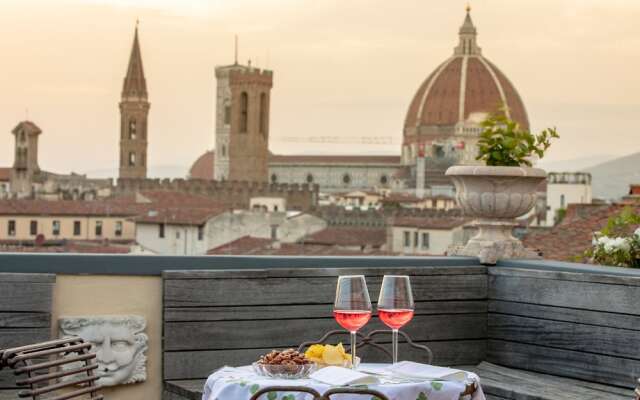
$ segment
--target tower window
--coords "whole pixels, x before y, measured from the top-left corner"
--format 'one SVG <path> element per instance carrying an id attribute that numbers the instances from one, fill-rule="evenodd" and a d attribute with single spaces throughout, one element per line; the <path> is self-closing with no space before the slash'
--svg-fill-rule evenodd
<path id="1" fill-rule="evenodd" d="M 343 176 L 342 180 L 344 184 L 349 185 L 351 181 L 351 178 L 349 174 L 347 173 L 346 172 Z"/>
<path id="2" fill-rule="evenodd" d="M 129 122 L 129 139 L 131 140 L 135 140 L 137 136 L 137 123 L 135 119 L 131 119 Z"/>
<path id="3" fill-rule="evenodd" d="M 240 132 L 245 133 L 248 131 L 248 107 L 249 103 L 248 94 L 242 91 L 240 101 Z"/>
<path id="4" fill-rule="evenodd" d="M 129 166 L 135 166 L 136 164 L 136 156 L 135 152 L 130 152 L 129 155 Z"/>
<path id="5" fill-rule="evenodd" d="M 262 93 L 260 96 L 259 122 L 259 132 L 263 134 L 266 133 L 267 129 L 266 127 L 267 121 L 267 115 L 266 106 L 267 108 L 266 94 Z"/>
<path id="6" fill-rule="evenodd" d="M 229 104 L 225 104 L 224 107 L 224 119 L 223 117 L 224 123 L 225 125 L 229 125 L 231 121 L 231 108 Z"/>

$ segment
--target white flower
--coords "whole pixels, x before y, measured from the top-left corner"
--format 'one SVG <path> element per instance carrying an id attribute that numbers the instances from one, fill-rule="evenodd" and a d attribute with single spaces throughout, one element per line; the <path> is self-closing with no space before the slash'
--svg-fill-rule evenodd
<path id="1" fill-rule="evenodd" d="M 639 227 L 635 230 L 634 234 L 639 240 L 640 238 L 640 227 Z"/>
<path id="2" fill-rule="evenodd" d="M 598 238 L 597 238 L 595 244 L 605 246 L 613 240 L 607 236 L 602 236 Z"/>
<path id="3" fill-rule="evenodd" d="M 613 239 L 607 238 L 608 239 L 604 245 L 604 249 L 608 254 L 617 250 L 628 251 L 630 250 L 630 243 L 626 238 L 618 237 Z"/>

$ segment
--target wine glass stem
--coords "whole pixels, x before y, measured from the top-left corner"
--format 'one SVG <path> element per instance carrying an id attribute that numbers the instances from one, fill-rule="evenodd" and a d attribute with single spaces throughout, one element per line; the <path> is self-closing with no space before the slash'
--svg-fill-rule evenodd
<path id="1" fill-rule="evenodd" d="M 356 368 L 356 332 L 351 330 L 350 335 L 351 349 L 352 363 L 351 367 L 354 371 Z"/>
<path id="2" fill-rule="evenodd" d="M 393 364 L 396 364 L 398 361 L 398 329 L 393 329 L 392 332 L 392 352 Z"/>

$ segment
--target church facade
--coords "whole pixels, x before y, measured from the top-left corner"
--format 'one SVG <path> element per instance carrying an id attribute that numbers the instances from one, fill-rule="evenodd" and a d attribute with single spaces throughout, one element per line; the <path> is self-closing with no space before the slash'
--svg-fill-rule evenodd
<path id="1" fill-rule="evenodd" d="M 273 183 L 304 184 L 317 184 L 324 193 L 377 188 L 404 191 L 413 191 L 420 196 L 453 194 L 452 184 L 443 174 L 449 166 L 461 163 L 474 165 L 477 152 L 476 146 L 481 132 L 481 123 L 489 114 L 503 110 L 525 129 L 529 128 L 528 115 L 519 94 L 505 75 L 483 55 L 477 43 L 477 33 L 468 7 L 464 21 L 458 32 L 459 40 L 452 55 L 430 73 L 418 88 L 410 104 L 404 121 L 402 145 L 398 156 L 340 155 L 278 155 L 268 152 L 268 146 L 262 146 L 257 157 L 261 166 L 252 169 L 261 176 L 247 173 L 237 178 L 249 177 Z M 249 114 L 249 124 L 268 121 L 268 110 L 262 115 L 262 106 L 254 97 L 250 97 L 248 106 L 241 98 L 229 96 L 227 70 L 251 71 L 251 66 L 236 65 L 216 68 L 217 88 L 215 150 L 206 152 L 190 168 L 190 179 L 224 180 L 237 162 L 239 169 L 247 164 L 241 157 L 235 161 L 228 156 L 235 151 L 250 152 L 239 140 L 235 146 L 232 137 L 245 138 L 231 129 L 237 118 L 247 115 L 233 111 L 229 117 L 228 109 L 237 110 L 246 107 L 250 110 L 260 110 L 259 115 Z M 269 84 L 272 84 L 272 73 L 269 71 Z M 256 141 L 261 137 L 255 133 Z M 263 167 L 266 159 L 266 173 Z M 231 125 L 226 122 L 230 117 Z M 255 69 L 254 74 L 261 74 Z"/>

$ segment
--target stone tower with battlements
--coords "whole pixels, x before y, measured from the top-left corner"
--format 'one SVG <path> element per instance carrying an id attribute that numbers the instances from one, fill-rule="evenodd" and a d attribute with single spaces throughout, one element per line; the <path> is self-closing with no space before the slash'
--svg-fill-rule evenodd
<path id="1" fill-rule="evenodd" d="M 31 195 L 34 190 L 33 186 L 40 172 L 38 161 L 38 139 L 42 131 L 37 125 L 30 121 L 22 121 L 11 131 L 15 138 L 15 150 L 14 163 L 11 174 L 11 192 L 18 197 L 27 197 Z"/>
<path id="2" fill-rule="evenodd" d="M 268 182 L 269 130 L 270 93 L 273 81 L 273 75 L 271 71 L 258 69 L 250 66 L 246 66 L 236 63 L 232 65 L 215 68 L 217 83 L 216 96 L 215 155 L 214 178 L 220 180 L 259 182 L 264 183 Z"/>
<path id="3" fill-rule="evenodd" d="M 120 104 L 119 103 L 121 117 L 120 132 L 120 155 L 119 178 L 146 178 L 147 170 L 148 126 L 148 115 L 150 107 L 138 36 L 138 29 L 136 25 L 133 44 L 126 75 L 124 80 Z"/>

